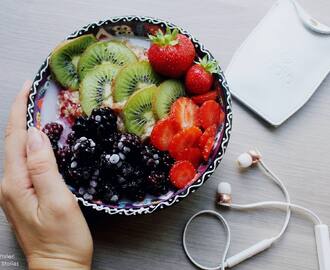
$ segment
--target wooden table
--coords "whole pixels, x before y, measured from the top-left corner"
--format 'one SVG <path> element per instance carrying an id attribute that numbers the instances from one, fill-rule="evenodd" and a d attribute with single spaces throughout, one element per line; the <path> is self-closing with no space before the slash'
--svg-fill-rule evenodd
<path id="1" fill-rule="evenodd" d="M 284 199 L 277 187 L 258 170 L 253 169 L 243 174 L 238 171 L 234 162 L 238 154 L 251 148 L 258 147 L 263 153 L 265 159 L 278 174 L 285 180 L 294 202 L 307 206 L 314 210 L 321 216 L 325 223 L 330 224 L 330 165 L 330 123 L 329 94 L 330 78 L 327 78 L 309 102 L 295 115 L 279 128 L 274 129 L 261 122 L 252 114 L 235 102 L 233 103 L 234 117 L 232 135 L 226 155 L 220 166 L 211 179 L 198 191 L 179 204 L 149 216 L 127 217 L 104 216 L 88 212 L 87 217 L 95 240 L 94 269 L 174 269 L 194 269 L 185 256 L 181 244 L 182 229 L 188 218 L 197 211 L 203 209 L 214 209 L 215 190 L 219 181 L 227 181 L 232 184 L 234 191 L 234 200 L 241 203 L 272 199 Z M 166 19 L 184 27 L 202 41 L 218 59 L 223 69 L 226 67 L 236 49 L 273 4 L 274 0 L 237 0 L 233 1 L 221 0 L 166 0 L 117 1 L 113 0 L 93 1 L 64 0 L 50 1 L 32 0 L 28 1 L 10 0 L 1 0 L 0 9 L 0 86 L 0 129 L 4 131 L 10 104 L 25 79 L 32 79 L 43 60 L 57 43 L 74 30 L 90 22 L 116 15 L 133 14 L 149 15 Z M 240 265 L 235 269 L 291 269 L 317 269 L 316 253 L 312 225 L 310 221 L 299 215 L 293 215 L 288 231 L 283 239 L 274 245 L 272 249 Z M 261 210 L 241 213 L 234 211 L 223 212 L 232 227 L 233 237 L 230 255 L 235 253 L 257 241 L 273 235 L 280 229 L 285 214 L 280 211 Z M 212 264 L 219 261 L 224 239 L 223 231 L 215 220 L 202 218 L 191 227 L 194 234 L 188 244 L 193 250 L 193 254 L 205 263 Z M 21 266 L 2 267 L 0 263 L 0 269 L 25 269 L 24 257 L 13 236 L 2 211 L 0 217 L 0 255 L 13 254 Z M 299 0 L 317 18 L 329 25 L 330 2 L 326 0 Z M 1 160 L 3 157 L 3 144 L 0 148 Z"/>

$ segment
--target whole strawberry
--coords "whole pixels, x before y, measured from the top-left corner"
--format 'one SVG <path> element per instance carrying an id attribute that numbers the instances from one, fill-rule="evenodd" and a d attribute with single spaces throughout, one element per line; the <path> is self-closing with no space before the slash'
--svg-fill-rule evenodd
<path id="1" fill-rule="evenodd" d="M 201 58 L 198 63 L 189 68 L 185 78 L 185 85 L 188 92 L 192 94 L 203 94 L 207 92 L 211 89 L 214 80 L 213 73 L 217 73 L 217 62 L 214 60 L 208 60 L 207 56 L 204 56 L 202 60 Z"/>
<path id="2" fill-rule="evenodd" d="M 148 58 L 152 66 L 156 72 L 162 75 L 173 78 L 177 78 L 183 75 L 189 68 L 193 63 L 195 56 L 195 50 L 194 46 L 188 37 L 178 33 L 178 29 L 171 31 L 168 27 L 166 31 L 165 35 L 160 29 L 155 36 L 150 35 L 149 37 L 152 43 L 152 44 L 148 51 Z"/>

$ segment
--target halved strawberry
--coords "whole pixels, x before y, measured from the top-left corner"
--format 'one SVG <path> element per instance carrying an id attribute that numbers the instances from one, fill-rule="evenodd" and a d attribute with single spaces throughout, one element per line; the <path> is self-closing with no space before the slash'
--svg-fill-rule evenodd
<path id="1" fill-rule="evenodd" d="M 199 108 L 198 115 L 201 126 L 205 129 L 206 129 L 210 126 L 216 124 L 214 125 L 219 126 L 224 120 L 224 113 L 221 107 L 217 102 L 213 100 L 209 100 L 209 101 L 204 102 L 202 106 Z"/>
<path id="2" fill-rule="evenodd" d="M 191 162 L 184 160 L 186 161 L 179 161 L 175 162 L 171 169 L 169 174 L 171 183 L 176 187 L 176 188 L 181 189 L 185 187 L 189 184 L 190 184 L 194 177 L 196 173 L 196 171 L 194 167 Z"/>
<path id="3" fill-rule="evenodd" d="M 199 141 L 199 145 L 200 149 L 203 149 L 206 143 L 209 138 L 213 138 L 214 139 L 216 134 L 217 126 L 214 124 L 212 125 L 205 130 L 201 137 Z"/>
<path id="4" fill-rule="evenodd" d="M 174 159 L 178 160 L 182 159 L 182 155 L 185 150 L 189 148 L 198 146 L 198 143 L 200 138 L 202 134 L 201 130 L 198 127 L 195 126 L 188 128 L 181 131 L 175 135 L 174 136 L 169 145 L 168 150 L 170 154 Z"/>
<path id="5" fill-rule="evenodd" d="M 155 126 L 154 126 L 150 136 L 151 142 L 155 147 L 162 151 L 164 151 L 168 150 L 169 145 L 174 135 L 178 133 L 181 129 L 178 123 L 172 118 L 165 118 L 165 119 L 158 121 Z"/>
<path id="6" fill-rule="evenodd" d="M 200 164 L 203 159 L 202 152 L 198 147 L 190 147 L 185 149 L 184 148 L 183 152 L 178 154 L 177 160 L 186 160 L 191 162 L 196 169 Z"/>
<path id="7" fill-rule="evenodd" d="M 170 115 L 178 122 L 182 129 L 189 128 L 195 125 L 195 126 L 199 126 L 197 114 L 198 110 L 198 106 L 189 98 L 185 97 L 181 97 L 178 99 L 172 104 L 171 109 Z"/>
<path id="8" fill-rule="evenodd" d="M 218 92 L 216 90 L 212 90 L 214 91 L 211 91 L 201 95 L 197 95 L 190 98 L 193 100 L 194 104 L 195 103 L 198 105 L 202 105 L 205 101 L 212 100 L 216 100 L 218 96 Z"/>
<path id="9" fill-rule="evenodd" d="M 201 150 L 202 150 L 202 155 L 205 161 L 207 161 L 208 160 L 212 149 L 215 141 L 214 138 L 215 137 L 209 137 Z"/>

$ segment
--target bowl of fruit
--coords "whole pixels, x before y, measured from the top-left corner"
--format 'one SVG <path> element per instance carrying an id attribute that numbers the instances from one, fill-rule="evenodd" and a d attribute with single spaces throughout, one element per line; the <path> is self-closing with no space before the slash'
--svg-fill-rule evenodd
<path id="1" fill-rule="evenodd" d="M 89 24 L 71 34 L 52 51 L 40 68 L 33 82 L 28 103 L 28 127 L 34 126 L 45 132 L 51 141 L 60 172 L 71 191 L 84 206 L 111 214 L 133 215 L 150 213 L 170 206 L 186 197 L 202 185 L 212 174 L 222 159 L 229 140 L 232 122 L 231 98 L 224 75 L 211 53 L 187 31 L 168 22 L 155 18 L 136 16 L 122 16 Z"/>

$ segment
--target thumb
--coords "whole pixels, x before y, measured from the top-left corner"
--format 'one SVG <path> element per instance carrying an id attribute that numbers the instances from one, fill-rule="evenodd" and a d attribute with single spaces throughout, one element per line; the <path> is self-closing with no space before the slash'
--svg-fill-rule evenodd
<path id="1" fill-rule="evenodd" d="M 29 174 L 31 180 L 35 190 L 38 198 L 42 200 L 56 198 L 58 194 L 65 194 L 69 191 L 64 182 L 62 177 L 59 172 L 56 161 L 50 142 L 48 138 L 45 134 L 34 127 L 30 127 L 28 131 L 27 142 L 27 166 Z"/>

